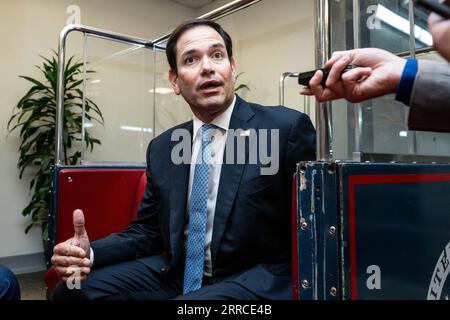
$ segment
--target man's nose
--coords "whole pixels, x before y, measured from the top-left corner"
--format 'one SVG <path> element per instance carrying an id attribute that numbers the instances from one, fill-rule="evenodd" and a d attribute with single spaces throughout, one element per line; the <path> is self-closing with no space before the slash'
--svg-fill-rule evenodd
<path id="1" fill-rule="evenodd" d="M 210 57 L 204 57 L 202 60 L 202 66 L 201 64 L 202 69 L 201 71 L 202 75 L 208 75 L 214 73 L 214 71 L 215 71 L 211 61 L 209 58 Z"/>

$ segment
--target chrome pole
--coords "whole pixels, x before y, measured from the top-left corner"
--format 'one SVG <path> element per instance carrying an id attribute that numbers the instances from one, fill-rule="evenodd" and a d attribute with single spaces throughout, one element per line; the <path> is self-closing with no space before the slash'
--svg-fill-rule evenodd
<path id="1" fill-rule="evenodd" d="M 315 22 L 316 61 L 315 62 L 317 69 L 323 67 L 328 59 L 330 50 L 329 43 L 330 36 L 329 25 L 329 5 L 328 0 L 315 0 L 315 14 L 317 18 Z M 331 160 L 332 156 L 331 143 L 331 126 L 330 115 L 331 105 L 330 101 L 325 103 L 316 103 L 316 123 L 317 145 L 317 161 L 326 161 Z"/>
<path id="2" fill-rule="evenodd" d="M 354 109 L 356 112 L 355 116 L 354 129 L 354 152 L 360 152 L 361 150 L 362 126 L 363 126 L 362 111 L 362 103 L 354 103 Z M 353 48 L 355 49 L 361 47 L 360 26 L 360 5 L 359 0 L 353 0 Z"/>
<path id="3" fill-rule="evenodd" d="M 86 77 L 87 71 L 87 36 L 85 33 L 83 36 L 83 85 L 82 106 L 82 126 L 81 131 L 82 129 L 81 154 L 81 158 L 80 163 L 82 164 L 84 160 L 85 153 L 84 151 L 87 146 L 85 143 L 85 138 L 86 122 L 85 124 L 86 119 L 85 115 L 86 95 L 86 81 L 87 75 Z"/>
<path id="4" fill-rule="evenodd" d="M 414 1 L 410 0 L 408 9 L 409 11 L 410 34 L 409 37 L 409 47 L 410 55 L 411 59 L 416 57 L 415 46 L 415 27 L 414 6 Z M 418 142 L 417 131 L 413 131 L 412 140 L 412 152 L 413 154 L 417 154 L 418 150 Z"/>

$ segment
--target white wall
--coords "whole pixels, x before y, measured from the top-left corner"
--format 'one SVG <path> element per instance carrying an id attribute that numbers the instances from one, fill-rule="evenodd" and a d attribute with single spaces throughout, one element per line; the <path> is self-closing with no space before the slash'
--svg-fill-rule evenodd
<path id="1" fill-rule="evenodd" d="M 196 17 L 230 1 L 218 0 L 198 11 L 163 0 L 81 0 L 77 1 L 59 0 L 22 0 L 12 1 L 0 0 L 0 38 L 2 42 L 0 53 L 2 72 L 0 79 L 1 96 L 0 105 L 0 200 L 0 258 L 35 253 L 43 251 L 39 230 L 34 229 L 26 236 L 23 231 L 29 220 L 19 214 L 29 200 L 28 187 L 29 175 L 22 180 L 18 179 L 17 161 L 19 141 L 17 131 L 6 138 L 6 125 L 13 107 L 30 86 L 17 75 L 39 76 L 33 65 L 42 63 L 38 54 L 48 56 L 56 46 L 59 33 L 66 23 L 68 16 L 66 9 L 71 3 L 81 7 L 81 23 L 142 38 L 151 39 L 166 33 L 184 19 Z M 249 85 L 252 91 L 240 93 L 247 100 L 268 105 L 278 105 L 278 83 L 281 73 L 287 71 L 305 71 L 314 68 L 314 0 L 264 0 L 255 5 L 219 21 L 233 38 L 235 57 L 238 63 L 238 71 L 246 72 L 238 81 Z M 127 107 L 142 102 L 142 96 L 132 100 L 121 100 L 120 90 L 133 96 L 135 87 L 122 73 L 118 82 L 106 84 L 103 80 L 102 87 L 89 86 L 88 90 L 92 97 L 102 107 L 109 127 L 102 132 L 99 128 L 100 139 L 105 143 L 89 159 L 109 159 L 125 140 L 120 141 L 107 130 L 119 120 L 132 113 Z M 183 99 L 170 94 L 156 97 L 157 114 L 156 125 L 157 133 L 172 126 L 171 122 L 180 122 L 189 119 L 191 114 Z M 112 65 L 120 63 L 129 74 L 139 74 L 136 68 L 142 66 L 151 71 L 154 65 L 145 56 L 139 56 L 129 58 L 125 63 L 113 61 Z M 303 98 L 298 95 L 298 84 L 292 79 L 287 81 L 285 104 L 303 111 Z M 156 87 L 167 86 L 167 66 L 164 53 L 157 55 Z M 88 44 L 89 60 L 94 61 L 107 52 L 113 53 L 116 49 L 96 44 Z M 72 34 L 69 39 L 69 54 L 81 52 L 81 37 Z M 151 81 L 143 80 L 140 84 L 146 90 Z M 108 109 L 113 103 L 120 104 L 123 108 Z M 139 141 L 145 149 L 148 136 Z M 112 79 L 119 76 L 110 72 L 106 78 Z M 131 136 L 125 135 L 119 139 L 136 140 Z M 128 155 L 129 151 L 121 150 L 123 155 Z M 146 119 L 151 115 L 147 114 L 140 115 Z M 107 69 L 98 65 L 97 70 Z M 150 102 L 144 99 L 144 105 Z M 119 158 L 113 160 L 128 160 Z"/>
<path id="2" fill-rule="evenodd" d="M 160 0 L 72 0 L 14 0 L 0 0 L 0 63 L 1 67 L 0 88 L 0 162 L 0 258 L 42 252 L 43 248 L 39 229 L 33 229 L 25 236 L 24 230 L 29 221 L 29 217 L 22 217 L 21 212 L 30 199 L 28 188 L 30 174 L 26 175 L 23 180 L 19 180 L 19 172 L 16 166 L 18 157 L 18 147 L 19 143 L 18 132 L 14 132 L 7 137 L 6 125 L 13 108 L 30 87 L 26 81 L 18 78 L 18 75 L 28 75 L 36 77 L 40 75 L 34 66 L 42 63 L 39 54 L 49 57 L 52 49 L 56 49 L 59 34 L 69 16 L 66 12 L 67 7 L 73 3 L 81 8 L 81 23 L 92 26 L 148 39 L 154 38 L 166 33 L 182 20 L 196 16 L 196 11 L 168 1 Z M 80 51 L 78 46 L 74 51 Z"/>

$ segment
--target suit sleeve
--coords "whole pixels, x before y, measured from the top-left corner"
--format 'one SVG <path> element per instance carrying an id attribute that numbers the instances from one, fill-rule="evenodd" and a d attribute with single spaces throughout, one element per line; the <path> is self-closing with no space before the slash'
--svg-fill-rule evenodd
<path id="1" fill-rule="evenodd" d="M 147 150 L 147 182 L 145 191 L 140 205 L 138 211 L 138 219 L 134 221 L 121 233 L 114 233 L 103 239 L 91 243 L 92 248 L 95 256 L 94 263 L 94 268 L 112 264 L 141 257 L 160 253 L 162 250 L 162 242 L 157 213 L 158 198 L 155 193 L 152 180 L 151 157 L 151 141 Z"/>
<path id="2" fill-rule="evenodd" d="M 297 163 L 301 161 L 316 160 L 316 133 L 310 118 L 305 114 L 301 113 L 296 122 L 292 125 L 290 130 L 287 148 L 285 168 L 287 169 L 287 174 L 291 176 L 294 174 Z"/>
<path id="3" fill-rule="evenodd" d="M 296 164 L 301 161 L 316 160 L 316 137 L 315 130 L 308 115 L 302 113 L 297 119 L 297 121 L 291 126 L 286 150 L 283 171 L 284 181 L 286 181 L 286 192 L 284 202 L 290 206 L 292 195 L 292 179 L 296 169 Z"/>
<path id="4" fill-rule="evenodd" d="M 411 96 L 410 109 L 408 124 L 410 130 L 422 130 L 431 131 L 450 132 L 450 64 L 443 62 L 420 60 L 417 75 L 415 79 Z"/>

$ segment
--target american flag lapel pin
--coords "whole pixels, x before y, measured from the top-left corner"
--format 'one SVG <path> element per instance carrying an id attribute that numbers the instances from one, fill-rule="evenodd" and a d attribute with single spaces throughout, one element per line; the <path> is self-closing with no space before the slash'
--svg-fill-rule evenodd
<path id="1" fill-rule="evenodd" d="M 246 137 L 250 136 L 250 130 L 248 129 L 246 130 L 244 130 L 240 132 L 240 137 Z"/>

